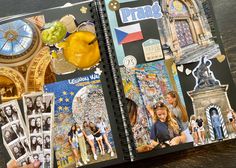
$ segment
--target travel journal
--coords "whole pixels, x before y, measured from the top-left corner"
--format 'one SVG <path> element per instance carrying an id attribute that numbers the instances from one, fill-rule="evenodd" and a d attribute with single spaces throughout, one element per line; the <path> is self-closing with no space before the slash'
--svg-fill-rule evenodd
<path id="1" fill-rule="evenodd" d="M 123 112 L 126 117 L 128 124 L 128 136 L 131 136 L 135 146 L 133 146 L 133 160 L 150 157 L 207 144 L 235 138 L 235 114 L 234 110 L 236 106 L 235 101 L 235 86 L 232 79 L 226 57 L 220 49 L 220 42 L 216 37 L 218 36 L 214 21 L 214 16 L 207 1 L 203 0 L 191 0 L 187 1 L 173 0 L 156 1 L 148 0 L 143 1 L 129 0 L 120 1 L 112 0 L 105 0 L 100 6 L 105 11 L 104 18 L 104 23 L 108 23 L 108 41 L 112 44 L 108 48 L 112 54 L 116 68 L 116 76 L 119 89 L 124 108 Z"/>
<path id="2" fill-rule="evenodd" d="M 165 154 L 170 153 L 236 138 L 236 119 L 235 86 L 232 79 L 226 56 L 222 47 L 212 11 L 209 2 L 204 0 L 108 0 L 89 0 L 85 1 L 68 3 L 62 7 L 62 0 L 53 5 L 50 1 L 47 8 L 44 3 L 38 10 L 27 8 L 24 13 L 20 11 L 14 13 L 12 9 L 4 16 L 0 11 L 0 112 L 1 136 L 0 167 L 12 167 L 16 164 L 22 166 L 38 162 L 41 168 L 51 168 L 104 167 L 151 157 L 158 157 Z"/>

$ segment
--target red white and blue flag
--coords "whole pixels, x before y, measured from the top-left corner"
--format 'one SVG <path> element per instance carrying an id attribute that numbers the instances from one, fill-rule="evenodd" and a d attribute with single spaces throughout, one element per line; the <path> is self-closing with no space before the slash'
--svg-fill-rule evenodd
<path id="1" fill-rule="evenodd" d="M 118 44 L 123 44 L 135 41 L 142 40 L 143 38 L 143 37 L 140 25 L 139 23 L 131 25 L 115 28 L 116 37 L 117 35 Z"/>

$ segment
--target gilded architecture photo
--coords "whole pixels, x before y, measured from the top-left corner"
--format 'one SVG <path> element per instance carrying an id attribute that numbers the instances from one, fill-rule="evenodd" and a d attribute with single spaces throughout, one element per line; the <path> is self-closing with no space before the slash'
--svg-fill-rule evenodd
<path id="1" fill-rule="evenodd" d="M 40 36 L 40 29 L 43 23 L 43 18 L 37 17 L 32 17 L 34 18 L 18 20 L 10 22 L 0 25 L 0 93 L 3 101 L 7 101 L 13 99 L 20 98 L 22 94 L 26 92 L 37 91 L 42 91 L 44 83 L 50 83 L 55 81 L 55 77 L 51 70 L 50 63 L 51 59 L 49 47 L 43 45 Z"/>

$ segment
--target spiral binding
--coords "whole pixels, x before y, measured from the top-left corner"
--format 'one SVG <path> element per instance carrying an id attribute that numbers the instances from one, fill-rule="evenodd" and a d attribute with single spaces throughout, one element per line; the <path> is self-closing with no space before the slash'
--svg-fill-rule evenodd
<path id="1" fill-rule="evenodd" d="M 114 83 L 116 85 L 110 85 L 110 95 L 112 98 L 112 105 L 114 110 L 116 120 L 121 141 L 122 148 L 124 155 L 124 159 L 134 161 L 134 155 L 135 145 L 130 124 L 126 107 L 125 97 L 122 85 L 122 82 L 119 71 L 119 67 L 116 60 L 116 56 L 114 50 L 112 46 L 111 37 L 107 19 L 108 19 L 106 14 L 105 9 L 104 1 L 94 0 L 94 3 L 91 4 L 91 8 L 93 15 L 95 23 L 97 37 L 99 42 L 100 52 L 103 58 L 103 60 L 106 66 L 102 67 L 105 69 L 107 81 L 110 83 Z"/>

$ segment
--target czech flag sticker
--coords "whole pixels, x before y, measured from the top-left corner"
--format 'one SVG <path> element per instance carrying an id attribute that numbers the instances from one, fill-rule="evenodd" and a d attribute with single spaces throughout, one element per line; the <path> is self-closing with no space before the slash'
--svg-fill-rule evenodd
<path id="1" fill-rule="evenodd" d="M 135 24 L 130 25 L 117 28 L 115 28 L 115 32 L 117 37 L 118 43 L 119 45 L 135 41 L 142 40 L 143 38 L 143 37 L 140 25 L 139 23 Z"/>

